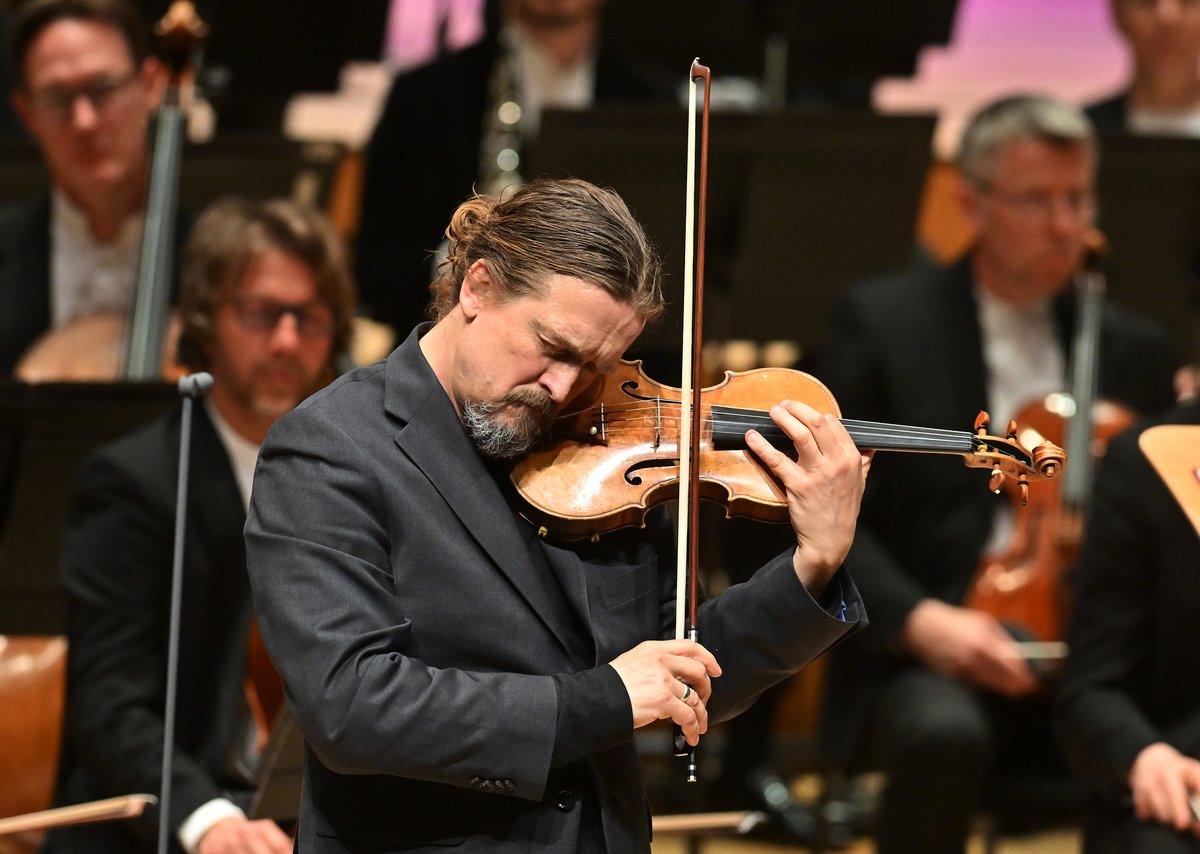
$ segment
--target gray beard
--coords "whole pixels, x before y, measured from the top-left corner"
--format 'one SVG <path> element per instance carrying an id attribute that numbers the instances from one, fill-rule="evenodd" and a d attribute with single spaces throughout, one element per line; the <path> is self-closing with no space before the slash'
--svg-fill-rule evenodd
<path id="1" fill-rule="evenodd" d="M 486 460 L 509 461 L 528 453 L 548 432 L 554 405 L 550 399 L 532 392 L 523 392 L 517 389 L 500 401 L 483 401 L 462 402 L 463 422 L 468 434 L 479 452 Z M 523 406 L 511 407 L 513 403 L 527 404 Z"/>

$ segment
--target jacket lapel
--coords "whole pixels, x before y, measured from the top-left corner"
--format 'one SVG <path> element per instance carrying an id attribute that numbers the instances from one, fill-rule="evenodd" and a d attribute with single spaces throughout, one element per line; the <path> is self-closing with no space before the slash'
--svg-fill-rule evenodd
<path id="1" fill-rule="evenodd" d="M 474 448 L 448 398 L 419 349 L 417 339 L 429 326 L 423 324 L 388 358 L 385 372 L 385 408 L 398 422 L 395 438 L 398 447 L 425 475 L 466 529 L 568 654 L 571 619 L 567 604 L 557 594 L 559 585 L 535 564 L 530 553 L 530 546 L 502 492 Z"/>

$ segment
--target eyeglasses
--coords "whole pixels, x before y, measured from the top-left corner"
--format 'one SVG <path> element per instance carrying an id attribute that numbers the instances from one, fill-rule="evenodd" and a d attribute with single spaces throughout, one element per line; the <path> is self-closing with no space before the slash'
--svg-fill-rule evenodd
<path id="1" fill-rule="evenodd" d="M 334 321 L 333 311 L 326 305 L 316 302 L 293 304 L 283 303 L 265 298 L 237 294 L 226 302 L 232 308 L 235 319 L 245 331 L 257 334 L 272 334 L 284 316 L 290 315 L 294 320 L 297 334 L 302 338 L 313 340 L 329 337 L 333 333 Z"/>
<path id="2" fill-rule="evenodd" d="M 30 101 L 35 109 L 44 113 L 56 122 L 64 123 L 72 117 L 78 98 L 83 97 L 95 112 L 101 112 L 113 105 L 119 94 L 137 77 L 133 71 L 122 75 L 103 76 L 81 86 L 69 88 L 52 86 L 30 94 Z"/>
<path id="3" fill-rule="evenodd" d="M 988 183 L 980 183 L 975 185 L 979 192 L 1002 203 L 1021 216 L 1031 219 L 1051 219 L 1060 207 L 1064 207 L 1074 218 L 1082 220 L 1091 220 L 1096 210 L 1095 196 L 1089 191 L 1074 191 L 1058 194 L 1035 190 L 1016 192 L 1003 191 Z"/>

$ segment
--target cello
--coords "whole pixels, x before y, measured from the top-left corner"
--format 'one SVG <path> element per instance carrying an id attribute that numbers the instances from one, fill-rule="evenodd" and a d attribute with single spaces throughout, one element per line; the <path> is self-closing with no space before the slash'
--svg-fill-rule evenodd
<path id="1" fill-rule="evenodd" d="M 1095 467 L 1111 439 L 1133 423 L 1133 413 L 1124 406 L 1098 398 L 1098 372 L 1101 311 L 1106 287 L 1100 263 L 1106 248 L 1103 237 L 1093 228 L 1081 268 L 1074 283 L 1078 307 L 1072 342 L 1069 393 L 1052 395 L 1026 405 L 1016 414 L 1014 432 L 1026 441 L 1060 442 L 1074 463 L 1064 478 L 1040 492 L 1024 513 L 1018 515 L 1010 543 L 1002 552 L 984 558 L 969 588 L 964 606 L 991 614 L 1015 637 L 1031 662 L 1055 662 L 1066 655 L 1065 630 L 1069 606 L 1065 574 L 1078 557 Z"/>

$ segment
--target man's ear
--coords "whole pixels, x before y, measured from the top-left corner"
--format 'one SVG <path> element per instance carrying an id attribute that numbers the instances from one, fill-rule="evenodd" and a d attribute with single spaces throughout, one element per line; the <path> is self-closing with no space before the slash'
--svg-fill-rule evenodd
<path id="1" fill-rule="evenodd" d="M 477 316 L 487 302 L 493 285 L 486 261 L 479 259 L 473 263 L 466 273 L 459 294 L 459 306 L 465 318 L 470 320 Z"/>
<path id="2" fill-rule="evenodd" d="M 167 68 L 157 59 L 153 57 L 147 57 L 142 63 L 137 75 L 144 106 L 148 114 L 155 112 L 161 104 L 165 95 L 169 80 Z"/>

